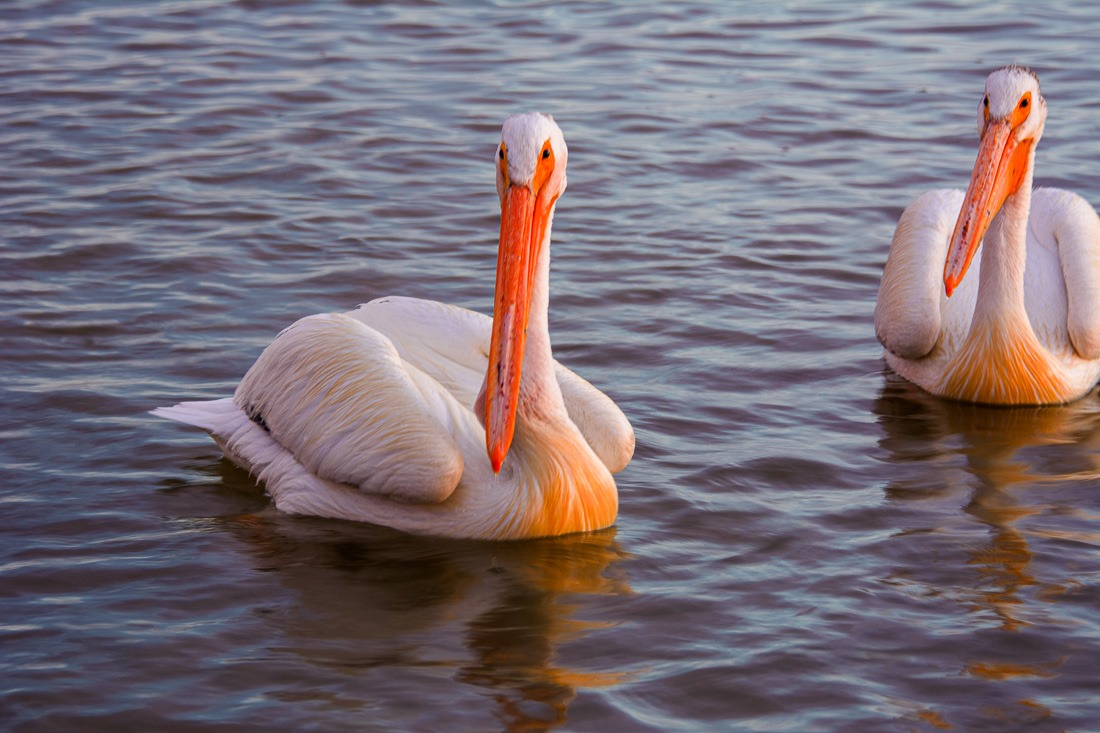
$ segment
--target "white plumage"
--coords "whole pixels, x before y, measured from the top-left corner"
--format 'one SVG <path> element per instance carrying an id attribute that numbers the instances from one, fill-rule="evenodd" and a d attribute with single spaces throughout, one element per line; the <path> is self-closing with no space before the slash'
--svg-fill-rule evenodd
<path id="1" fill-rule="evenodd" d="M 1032 189 L 1035 149 L 1045 124 L 1046 106 L 1035 75 L 1023 67 L 1006 67 L 990 74 L 978 112 L 982 143 L 968 191 L 940 190 L 924 194 L 905 210 L 898 224 L 883 275 L 875 311 L 876 334 L 885 348 L 886 361 L 897 373 L 934 394 L 967 401 L 1000 404 L 1043 404 L 1067 402 L 1085 395 L 1100 379 L 1100 218 L 1086 201 L 1072 192 L 1048 188 Z"/>
<path id="2" fill-rule="evenodd" d="M 372 522 L 415 533 L 460 537 L 510 539 L 598 529 L 614 522 L 618 496 L 611 474 L 624 468 L 633 454 L 634 435 L 627 419 L 609 398 L 552 359 L 547 323 L 550 224 L 556 199 L 565 188 L 566 147 L 559 128 L 547 114 L 515 115 L 506 121 L 498 154 L 498 189 L 502 203 L 501 252 L 498 259 L 497 328 L 487 316 L 432 301 L 398 297 L 380 298 L 345 314 L 321 314 L 303 318 L 282 332 L 246 374 L 232 398 L 160 408 L 153 413 L 208 430 L 228 457 L 262 480 L 277 506 L 284 511 Z M 484 427 L 487 409 L 501 428 Z M 491 353 L 503 364 L 490 370 Z"/>

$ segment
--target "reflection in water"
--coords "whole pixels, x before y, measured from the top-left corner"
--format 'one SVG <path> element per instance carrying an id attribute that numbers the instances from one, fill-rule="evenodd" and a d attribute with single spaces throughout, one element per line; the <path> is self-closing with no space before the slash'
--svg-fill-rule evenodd
<path id="1" fill-rule="evenodd" d="M 889 453 L 892 461 L 899 464 L 920 464 L 920 473 L 901 476 L 886 488 L 893 499 L 958 491 L 961 478 L 970 494 L 963 511 L 991 528 L 989 543 L 972 551 L 970 563 L 978 573 L 974 603 L 996 614 L 1004 630 L 1017 631 L 1024 622 L 1016 616 L 1020 590 L 1037 582 L 1029 567 L 1033 557 L 1026 538 L 1015 525 L 1019 520 L 1048 509 L 1039 499 L 1024 496 L 1024 490 L 1032 485 L 1099 477 L 1100 413 L 1095 394 L 1063 407 L 991 407 L 943 400 L 927 394 L 914 385 L 890 375 L 874 408 L 885 434 L 880 443 Z M 960 476 L 956 456 L 964 457 L 965 472 Z"/>
<path id="2" fill-rule="evenodd" d="M 947 533 L 960 531 L 950 516 L 940 518 L 942 531 L 954 548 L 962 547 L 968 568 L 976 574 L 972 585 L 960 587 L 958 571 L 939 576 L 934 568 L 926 590 L 929 597 L 961 598 L 966 610 L 996 619 L 998 630 L 1019 642 L 977 634 L 964 639 L 956 635 L 950 642 L 960 656 L 961 671 L 971 679 L 1002 683 L 1016 679 L 1039 680 L 1054 678 L 1068 657 L 1044 655 L 1019 633 L 1040 613 L 1035 600 L 1053 601 L 1077 581 L 1050 577 L 1059 565 L 1035 564 L 1028 537 L 1037 542 L 1043 533 L 1033 528 L 1044 520 L 1029 522 L 1023 532 L 1017 525 L 1023 518 L 1042 513 L 1072 514 L 1077 509 L 1051 492 L 1034 489 L 1060 482 L 1088 482 L 1100 476 L 1100 411 L 1095 393 L 1067 406 L 1034 408 L 998 408 L 935 399 L 912 384 L 890 375 L 874 409 L 884 433 L 880 442 L 899 474 L 886 488 L 887 497 L 894 499 L 965 496 L 964 514 L 989 527 L 989 541 L 975 545 L 962 527 L 962 538 Z M 986 701 L 975 712 L 978 721 L 1018 725 L 1052 719 L 1055 711 L 1041 700 L 1016 695 L 994 702 Z M 944 720 L 925 720 L 937 727 L 953 728 Z"/>
<path id="3" fill-rule="evenodd" d="M 453 679 L 488 690 L 505 731 L 547 731 L 564 722 L 577 690 L 617 684 L 625 675 L 572 669 L 557 663 L 559 647 L 611 623 L 578 619 L 576 611 L 585 596 L 629 594 L 630 588 L 614 567 L 624 555 L 615 542 L 615 529 L 543 540 L 509 543 L 469 542 L 412 537 L 379 527 L 272 514 L 235 517 L 230 530 L 249 545 L 258 570 L 274 572 L 299 602 L 291 611 L 270 612 L 267 620 L 278 628 L 278 645 L 310 663 L 356 675 L 382 667 L 396 674 L 402 670 L 453 669 Z"/>

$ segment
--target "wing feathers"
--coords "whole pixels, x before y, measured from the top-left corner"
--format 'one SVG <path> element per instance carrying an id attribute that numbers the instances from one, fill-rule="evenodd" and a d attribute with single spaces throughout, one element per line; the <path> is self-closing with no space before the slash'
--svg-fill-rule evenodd
<path id="1" fill-rule="evenodd" d="M 624 469 L 631 459 L 635 448 L 635 436 L 630 423 L 614 401 L 574 372 L 555 361 L 555 373 L 568 414 L 596 455 L 612 474 Z"/>
<path id="2" fill-rule="evenodd" d="M 940 338 L 942 319 L 941 311 L 942 275 L 948 241 L 961 204 L 962 193 L 954 190 L 930 191 L 920 197 L 903 212 L 896 229 L 884 271 L 876 303 L 875 318 L 876 335 L 886 349 L 906 359 L 918 359 L 928 354 Z"/>
<path id="3" fill-rule="evenodd" d="M 1065 281 L 1067 301 L 1067 330 L 1074 349 L 1083 359 L 1100 359 L 1100 218 L 1090 204 L 1074 193 L 1056 189 L 1040 189 L 1035 192 L 1036 205 L 1041 201 L 1043 206 L 1034 206 L 1035 210 L 1049 215 Z"/>
<path id="4" fill-rule="evenodd" d="M 337 314 L 322 314 L 301 319 L 278 336 L 247 373 L 235 393 L 234 401 L 252 420 L 266 429 L 312 474 L 405 502 L 438 503 L 448 497 L 457 485 L 463 471 L 462 455 L 450 433 L 452 406 L 444 403 L 452 399 L 427 380 L 411 375 L 387 338 L 352 318 Z"/>
<path id="5" fill-rule="evenodd" d="M 388 337 L 399 356 L 438 382 L 463 405 L 471 409 L 486 373 L 492 320 L 483 314 L 434 301 L 398 296 L 389 296 L 369 302 L 346 314 Z"/>
<path id="6" fill-rule="evenodd" d="M 483 314 L 438 302 L 398 296 L 389 296 L 372 301 L 347 314 L 388 336 L 401 357 L 440 383 L 462 404 L 472 408 L 485 376 L 491 335 L 491 318 Z M 612 473 L 622 470 L 632 458 L 635 443 L 634 433 L 626 417 L 613 401 L 577 374 L 555 361 L 554 368 L 567 412 L 595 453 Z"/>

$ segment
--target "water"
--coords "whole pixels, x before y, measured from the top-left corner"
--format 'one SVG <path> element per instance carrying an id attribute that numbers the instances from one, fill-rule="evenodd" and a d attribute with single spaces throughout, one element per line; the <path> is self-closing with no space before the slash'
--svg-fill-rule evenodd
<path id="1" fill-rule="evenodd" d="M 1004 62 L 1030 63 L 1041 75 L 1051 115 L 1038 154 L 1037 182 L 1071 188 L 1100 205 L 1099 12 L 1091 1 L 973 7 L 968 2 L 747 4 L 521 3 L 78 2 L 13 2 L 0 8 L 0 387 L 4 406 L 0 447 L 0 725 L 9 730 L 732 731 L 1100 731 L 1100 575 L 1098 559 L 1100 408 L 1095 394 L 1067 408 L 1001 410 L 943 404 L 885 373 L 871 318 L 879 274 L 901 208 L 929 187 L 964 187 L 976 152 L 974 112 L 986 73 Z M 599 533 L 516 545 L 413 539 L 376 527 L 284 515 L 200 433 L 146 415 L 155 405 L 227 395 L 270 338 L 296 318 L 396 293 L 489 309 L 498 223 L 491 158 L 504 116 L 528 108 L 555 113 L 570 145 L 570 185 L 556 217 L 550 322 L 557 356 L 611 394 L 637 428 L 638 453 L 618 480 L 622 507 L 616 527 Z"/>

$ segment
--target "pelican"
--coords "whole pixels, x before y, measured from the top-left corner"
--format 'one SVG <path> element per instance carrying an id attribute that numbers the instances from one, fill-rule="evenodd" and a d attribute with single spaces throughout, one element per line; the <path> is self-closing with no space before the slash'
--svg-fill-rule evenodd
<path id="1" fill-rule="evenodd" d="M 549 114 L 531 113 L 509 116 L 494 154 L 501 218 L 493 318 L 434 301 L 384 296 L 347 313 L 312 315 L 299 320 L 276 337 L 245 375 L 233 397 L 155 409 L 155 414 L 207 430 L 229 458 L 262 481 L 278 509 L 288 512 L 370 522 L 414 534 L 479 539 L 519 539 L 601 529 L 614 523 L 619 502 L 612 474 L 623 469 L 632 457 L 636 438 L 628 421 L 611 399 L 553 359 L 548 328 L 548 304 L 551 225 L 557 199 L 566 187 L 567 148 L 560 128 Z"/>
<path id="2" fill-rule="evenodd" d="M 1070 402 L 1085 395 L 1100 379 L 1100 217 L 1082 197 L 1064 190 L 1032 187 L 1036 146 L 1043 132 L 1048 109 L 1035 74 L 1026 68 L 1011 65 L 989 74 L 977 114 L 980 147 L 967 191 L 938 190 L 925 193 L 905 210 L 896 228 L 879 289 L 875 311 L 876 333 L 891 369 L 933 394 L 962 401 L 1002 405 L 1038 405 Z"/>

